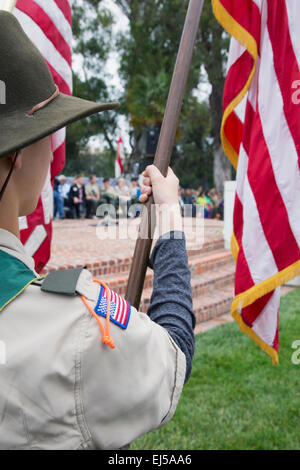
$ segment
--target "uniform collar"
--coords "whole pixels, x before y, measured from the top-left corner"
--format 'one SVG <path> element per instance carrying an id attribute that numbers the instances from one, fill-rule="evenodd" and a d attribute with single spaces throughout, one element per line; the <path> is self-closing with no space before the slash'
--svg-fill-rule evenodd
<path id="1" fill-rule="evenodd" d="M 24 263 L 26 266 L 38 276 L 35 271 L 35 263 L 33 258 L 26 252 L 24 247 L 18 238 L 10 232 L 6 230 L 0 228 L 0 249 Z"/>

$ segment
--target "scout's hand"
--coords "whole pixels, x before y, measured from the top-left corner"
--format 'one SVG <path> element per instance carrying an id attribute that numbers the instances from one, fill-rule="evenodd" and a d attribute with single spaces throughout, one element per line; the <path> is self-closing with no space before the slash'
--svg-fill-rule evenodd
<path id="1" fill-rule="evenodd" d="M 147 202 L 149 195 L 153 194 L 155 204 L 159 205 L 163 204 L 174 205 L 178 205 L 178 197 L 179 181 L 171 168 L 169 166 L 167 177 L 163 176 L 156 166 L 151 165 L 146 168 L 143 174 L 144 178 L 143 183 L 144 185 L 141 190 L 142 195 L 140 196 L 139 201 L 143 203 Z"/>
<path id="2" fill-rule="evenodd" d="M 154 165 L 152 165 L 147 167 L 143 175 L 144 179 L 143 181 L 144 185 L 141 190 L 142 194 L 139 199 L 142 203 L 146 203 L 149 197 L 153 192 L 154 201 L 157 209 L 157 224 L 160 236 L 171 231 L 182 231 L 182 221 L 178 197 L 179 181 L 170 167 L 168 171 L 167 177 L 164 177 Z"/>

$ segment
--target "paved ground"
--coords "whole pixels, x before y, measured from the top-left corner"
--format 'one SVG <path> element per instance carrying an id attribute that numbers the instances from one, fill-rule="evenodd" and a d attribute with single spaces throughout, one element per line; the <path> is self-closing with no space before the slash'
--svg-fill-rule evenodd
<path id="1" fill-rule="evenodd" d="M 46 270 L 71 267 L 75 266 L 90 265 L 101 262 L 108 262 L 115 259 L 132 257 L 134 250 L 139 219 L 129 220 L 121 219 L 119 227 L 113 226 L 106 228 L 100 225 L 97 220 L 68 220 L 54 221 L 53 229 L 52 255 Z M 184 227 L 187 240 L 187 247 L 189 250 L 200 249 L 204 243 L 221 239 L 223 230 L 223 222 L 212 220 L 207 221 L 199 220 L 196 228 L 194 219 L 186 218 Z"/>

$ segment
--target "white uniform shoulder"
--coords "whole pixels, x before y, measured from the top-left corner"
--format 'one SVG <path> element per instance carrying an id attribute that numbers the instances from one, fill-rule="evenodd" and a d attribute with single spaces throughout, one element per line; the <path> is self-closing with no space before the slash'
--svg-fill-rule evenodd
<path id="1" fill-rule="evenodd" d="M 91 272 L 84 268 L 80 274 L 80 275 L 76 284 L 76 292 L 80 295 L 82 295 L 91 301 L 97 301 L 99 294 L 99 285 L 93 281 L 93 277 L 91 273 Z"/>

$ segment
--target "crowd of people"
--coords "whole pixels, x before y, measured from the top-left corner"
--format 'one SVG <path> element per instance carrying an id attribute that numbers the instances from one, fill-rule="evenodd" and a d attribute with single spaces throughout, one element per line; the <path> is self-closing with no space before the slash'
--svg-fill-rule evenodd
<path id="1" fill-rule="evenodd" d="M 182 211 L 182 215 L 195 217 L 197 212 L 197 207 L 203 208 L 203 214 L 204 218 L 218 219 L 223 220 L 224 214 L 224 203 L 222 194 L 213 188 L 208 191 L 204 190 L 201 186 L 196 190 L 188 188 L 187 189 L 179 188 L 179 201 Z"/>
<path id="2" fill-rule="evenodd" d="M 64 174 L 55 178 L 54 187 L 54 215 L 56 219 L 73 218 L 96 218 L 97 208 L 103 204 L 112 206 L 117 217 L 125 217 L 130 215 L 129 207 L 138 203 L 141 192 L 138 177 L 132 177 L 129 182 L 122 177 L 117 180 L 115 184 L 112 183 L 110 178 L 104 178 L 99 184 L 96 175 L 91 175 L 86 184 L 82 175 L 77 175 L 70 184 Z M 183 216 L 195 217 L 199 206 L 203 209 L 204 218 L 223 219 L 223 195 L 214 188 L 206 192 L 201 186 L 198 190 L 187 188 L 179 188 L 179 202 Z M 135 211 L 134 216 L 139 215 L 139 211 Z"/>
<path id="3" fill-rule="evenodd" d="M 124 178 L 119 178 L 117 182 L 116 186 L 112 186 L 110 178 L 103 178 L 102 187 L 98 184 L 96 175 L 91 175 L 87 183 L 84 183 L 84 179 L 82 175 L 78 175 L 73 179 L 72 184 L 68 183 L 67 178 L 63 175 L 59 175 L 54 182 L 54 215 L 56 219 L 71 218 L 71 219 L 78 218 L 96 218 L 97 208 L 103 204 L 109 205 L 114 207 L 117 216 L 126 215 L 130 206 L 137 203 L 141 192 L 137 178 L 133 177 L 128 185 Z"/>

